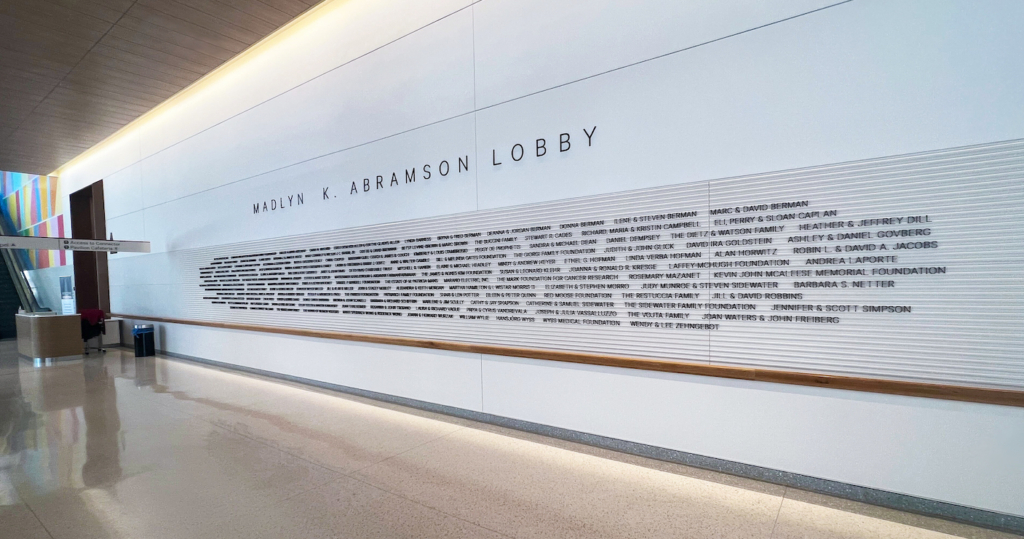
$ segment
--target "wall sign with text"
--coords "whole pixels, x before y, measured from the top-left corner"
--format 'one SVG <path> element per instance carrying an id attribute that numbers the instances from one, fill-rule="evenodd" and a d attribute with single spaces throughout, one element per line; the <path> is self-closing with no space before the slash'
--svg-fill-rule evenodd
<path id="1" fill-rule="evenodd" d="M 1024 388 L 1024 213 L 1024 144 L 1016 142 L 682 185 L 178 252 L 189 268 L 182 288 L 197 319 L 704 362 L 982 386 Z"/>
<path id="2" fill-rule="evenodd" d="M 375 194 L 396 190 L 409 189 L 432 182 L 436 182 L 470 173 L 471 161 L 470 152 L 461 155 L 441 156 L 432 161 L 408 166 L 401 169 L 392 169 L 373 174 L 366 174 L 351 180 L 346 178 L 328 185 L 321 186 L 318 192 L 294 192 L 282 193 L 268 199 L 257 200 L 251 203 L 252 215 L 263 216 L 282 210 L 299 210 L 312 208 L 312 203 L 307 207 L 307 201 L 332 202 L 349 202 L 354 195 L 359 201 Z M 492 149 L 490 167 L 500 169 L 503 165 L 520 162 L 525 159 L 543 162 L 557 155 L 574 153 L 593 148 L 597 125 L 580 129 L 582 136 L 577 131 L 561 132 L 555 137 L 547 135 L 531 139 L 527 143 L 515 142 L 503 150 Z"/>

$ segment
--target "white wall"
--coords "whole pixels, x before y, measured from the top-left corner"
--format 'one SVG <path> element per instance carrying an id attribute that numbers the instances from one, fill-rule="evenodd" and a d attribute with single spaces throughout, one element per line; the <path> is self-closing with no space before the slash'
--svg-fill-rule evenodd
<path id="1" fill-rule="evenodd" d="M 103 178 L 109 229 L 117 238 L 149 240 L 154 254 L 111 256 L 111 299 L 114 312 L 188 318 L 188 307 L 168 292 L 178 275 L 170 251 L 708 179 L 1020 138 L 1024 137 L 1024 40 L 1016 24 L 1024 13 L 1021 2 L 891 2 L 859 0 L 791 18 L 834 2 L 652 1 L 647 2 L 503 0 L 429 2 L 356 0 L 328 2 L 313 22 L 60 174 L 66 193 Z M 1024 452 L 1024 409 L 655 373 L 161 324 L 160 347 L 170 351 L 950 502 L 1024 516 Z M 348 196 L 349 182 L 467 153 L 473 157 L 470 173 L 407 189 Z M 596 148 L 490 167 L 491 151 L 571 132 L 596 125 Z M 316 198 L 326 185 L 340 197 L 304 211 L 253 216 L 252 203 L 304 190 Z"/>

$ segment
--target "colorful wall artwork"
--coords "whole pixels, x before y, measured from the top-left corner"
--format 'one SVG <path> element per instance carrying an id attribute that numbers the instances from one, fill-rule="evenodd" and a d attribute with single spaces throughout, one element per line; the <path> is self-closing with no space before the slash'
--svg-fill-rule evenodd
<path id="1" fill-rule="evenodd" d="M 8 233 L 13 232 L 23 236 L 44 237 L 65 237 L 66 223 L 63 198 L 58 177 L 9 172 L 0 172 L 3 176 L 0 208 Z M 66 265 L 69 259 L 64 251 L 27 251 L 29 269 L 39 269 Z"/>

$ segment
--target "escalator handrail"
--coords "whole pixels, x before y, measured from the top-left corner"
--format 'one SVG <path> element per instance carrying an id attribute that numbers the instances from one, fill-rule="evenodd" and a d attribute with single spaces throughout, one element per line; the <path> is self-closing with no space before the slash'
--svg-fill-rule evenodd
<path id="1" fill-rule="evenodd" d="M 0 249 L 2 252 L 3 259 L 19 297 L 23 309 L 27 312 L 39 312 L 43 310 L 39 304 L 25 275 L 25 268 L 20 257 L 15 254 L 12 249 Z M 0 231 L 5 235 L 18 235 L 10 233 L 9 226 L 5 218 L 0 218 Z"/>

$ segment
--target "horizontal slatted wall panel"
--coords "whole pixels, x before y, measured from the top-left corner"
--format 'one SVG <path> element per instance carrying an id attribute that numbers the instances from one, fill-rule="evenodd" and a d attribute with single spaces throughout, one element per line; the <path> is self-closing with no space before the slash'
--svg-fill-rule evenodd
<path id="1" fill-rule="evenodd" d="M 168 253 L 168 257 L 191 320 L 405 337 L 798 371 L 1012 389 L 1024 387 L 1024 269 L 1024 219 L 1018 209 L 1024 204 L 1024 142 L 1012 142 L 637 191 Z"/>
<path id="2" fill-rule="evenodd" d="M 785 226 L 784 230 L 748 236 L 770 240 L 778 254 L 764 255 L 754 247 L 743 248 L 757 255 L 734 258 L 766 265 L 733 269 L 753 275 L 749 280 L 776 280 L 779 290 L 799 297 L 751 300 L 759 319 L 725 325 L 712 335 L 712 360 L 717 364 L 769 367 L 780 369 L 990 386 L 1024 387 L 1024 292 L 1021 279 L 1024 260 L 1024 219 L 1019 209 L 1024 201 L 1024 167 L 1018 143 L 883 160 L 822 170 L 801 177 L 714 181 L 711 185 L 712 208 L 756 206 L 763 202 L 808 201 L 806 208 L 742 212 L 739 217 L 756 217 L 756 225 Z M 731 280 L 720 270 L 711 277 L 714 286 Z"/>

